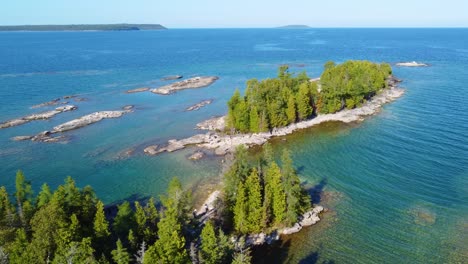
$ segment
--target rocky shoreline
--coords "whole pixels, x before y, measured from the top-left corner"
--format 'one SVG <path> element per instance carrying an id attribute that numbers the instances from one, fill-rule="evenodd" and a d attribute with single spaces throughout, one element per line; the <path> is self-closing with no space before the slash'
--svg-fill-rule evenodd
<path id="1" fill-rule="evenodd" d="M 312 209 L 304 213 L 292 227 L 287 227 L 274 230 L 269 233 L 250 234 L 244 237 L 246 246 L 255 246 L 265 244 L 265 243 L 270 244 L 275 241 L 279 240 L 281 235 L 290 235 L 301 231 L 305 227 L 313 225 L 320 221 L 320 214 L 325 210 L 321 205 L 315 205 Z M 207 198 L 203 204 L 198 210 L 194 210 L 194 216 L 197 217 L 201 225 L 216 215 L 218 209 L 216 205 L 219 205 L 218 200 L 221 199 L 221 191 L 215 189 Z M 241 237 L 232 237 L 231 239 L 234 243 L 238 243 Z"/>
<path id="2" fill-rule="evenodd" d="M 383 90 L 383 91 L 372 98 L 361 107 L 353 109 L 347 109 L 331 114 L 322 114 L 308 120 L 292 124 L 288 126 L 280 128 L 276 128 L 269 132 L 246 134 L 239 134 L 229 135 L 219 132 L 214 131 L 224 131 L 225 117 L 217 117 L 197 124 L 197 129 L 207 129 L 212 131 L 204 134 L 198 134 L 191 137 L 179 140 L 173 139 L 168 141 L 166 145 L 162 147 L 154 145 L 147 148 L 152 148 L 152 152 L 147 152 L 145 148 L 145 153 L 149 155 L 156 155 L 160 153 L 177 151 L 191 145 L 196 145 L 196 146 L 214 151 L 218 155 L 224 155 L 228 153 L 232 153 L 238 145 L 244 145 L 247 147 L 257 145 L 261 145 L 268 141 L 270 138 L 284 136 L 299 130 L 311 127 L 325 122 L 336 121 L 347 123 L 361 121 L 367 116 L 372 115 L 378 112 L 384 104 L 391 102 L 400 97 L 404 94 L 404 90 L 398 87 L 399 80 L 393 78 L 389 83 L 389 88 Z"/>
<path id="3" fill-rule="evenodd" d="M 213 101 L 214 100 L 211 99 L 202 101 L 201 102 L 189 107 L 184 110 L 186 111 L 196 111 L 212 103 Z"/>
<path id="4" fill-rule="evenodd" d="M 195 77 L 163 86 L 158 88 L 152 89 L 150 91 L 156 94 L 167 95 L 174 93 L 180 90 L 188 89 L 192 89 L 205 87 L 210 85 L 220 78 L 216 76 L 197 76 L 199 77 Z"/>
<path id="5" fill-rule="evenodd" d="M 72 111 L 77 109 L 77 107 L 73 105 L 64 105 L 66 106 L 61 106 L 49 111 L 38 113 L 28 115 L 20 118 L 14 119 L 1 123 L 0 124 L 0 129 L 16 126 L 20 125 L 36 120 L 45 120 L 49 119 L 58 114 L 65 112 Z"/>
<path id="6" fill-rule="evenodd" d="M 62 141 L 67 138 L 62 135 L 58 136 L 54 136 L 54 134 L 60 133 L 76 129 L 87 126 L 100 121 L 104 119 L 118 118 L 128 113 L 133 112 L 133 106 L 124 106 L 123 110 L 109 111 L 105 111 L 95 112 L 91 114 L 83 116 L 78 118 L 56 126 L 50 131 L 44 131 L 34 136 L 18 136 L 11 139 L 16 140 L 29 140 L 49 143 Z"/>

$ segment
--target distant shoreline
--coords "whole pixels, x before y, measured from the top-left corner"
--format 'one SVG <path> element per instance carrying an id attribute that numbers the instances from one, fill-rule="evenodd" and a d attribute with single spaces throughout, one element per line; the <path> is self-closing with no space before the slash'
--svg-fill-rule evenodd
<path id="1" fill-rule="evenodd" d="M 167 28 L 159 24 L 71 24 L 69 25 L 22 25 L 4 26 L 0 26 L 0 31 L 9 32 L 32 32 L 55 31 L 63 32 L 80 31 L 131 31 L 154 30 L 162 30 Z"/>

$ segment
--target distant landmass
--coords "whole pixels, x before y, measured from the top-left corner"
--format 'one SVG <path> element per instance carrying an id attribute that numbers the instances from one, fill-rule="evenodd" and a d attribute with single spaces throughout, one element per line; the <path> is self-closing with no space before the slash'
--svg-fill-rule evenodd
<path id="1" fill-rule="evenodd" d="M 72 25 L 26 25 L 4 26 L 0 26 L 0 31 L 125 31 L 148 30 L 155 30 L 168 29 L 163 26 L 159 24 L 74 24 Z"/>
<path id="2" fill-rule="evenodd" d="M 292 29 L 296 29 L 311 28 L 307 25 L 285 25 L 287 26 L 282 26 L 276 28 Z"/>

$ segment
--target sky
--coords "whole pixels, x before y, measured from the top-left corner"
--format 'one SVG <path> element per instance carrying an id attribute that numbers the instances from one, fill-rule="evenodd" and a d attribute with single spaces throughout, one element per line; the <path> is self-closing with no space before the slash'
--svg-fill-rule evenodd
<path id="1" fill-rule="evenodd" d="M 253 0 L 94 0 L 1 0 L 0 5 L 0 25 L 51 24 L 96 24 L 119 23 L 140 23 L 161 24 L 170 28 L 216 28 L 273 27 L 294 24 L 304 24 L 313 27 L 468 27 L 468 0 L 394 0 L 388 1 L 368 0 Z"/>

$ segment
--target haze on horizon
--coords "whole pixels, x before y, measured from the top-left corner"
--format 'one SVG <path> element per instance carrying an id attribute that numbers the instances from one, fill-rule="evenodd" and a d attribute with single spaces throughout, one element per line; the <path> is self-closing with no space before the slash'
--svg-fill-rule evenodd
<path id="1" fill-rule="evenodd" d="M 204 0 L 195 1 L 191 0 L 167 1 L 141 0 L 130 1 L 120 0 L 102 0 L 98 1 L 90 0 L 72 1 L 50 0 L 37 1 L 33 0 L 17 0 L 0 3 L 0 25 L 76 24 L 146 23 L 151 24 L 161 24 L 170 28 L 225 28 L 274 27 L 293 24 L 298 25 L 307 25 L 313 27 L 468 27 L 468 1 L 464 0 L 416 0 L 412 1 L 402 0 L 385 1 L 365 0 L 348 1 L 344 0 L 310 1 L 305 0 L 275 1 L 259 0 L 255 1 L 247 0 L 228 1 Z"/>

